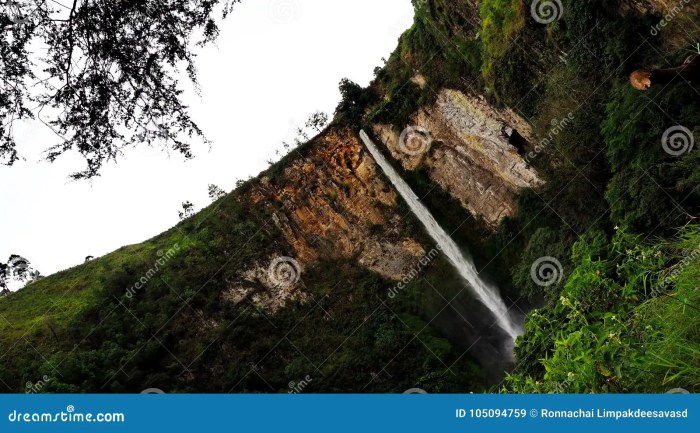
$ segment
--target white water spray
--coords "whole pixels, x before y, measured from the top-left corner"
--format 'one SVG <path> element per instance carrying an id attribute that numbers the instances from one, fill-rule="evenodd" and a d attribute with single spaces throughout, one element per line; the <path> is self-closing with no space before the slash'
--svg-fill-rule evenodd
<path id="1" fill-rule="evenodd" d="M 422 203 L 406 182 L 402 179 L 364 131 L 360 131 L 360 136 L 375 160 L 417 217 L 425 227 L 431 237 L 436 241 L 460 275 L 468 284 L 471 291 L 495 316 L 497 324 L 513 339 L 522 334 L 522 329 L 510 316 L 507 308 L 500 296 L 498 289 L 486 283 L 480 276 L 472 259 L 464 254 L 452 239 L 438 223 L 429 211 Z"/>

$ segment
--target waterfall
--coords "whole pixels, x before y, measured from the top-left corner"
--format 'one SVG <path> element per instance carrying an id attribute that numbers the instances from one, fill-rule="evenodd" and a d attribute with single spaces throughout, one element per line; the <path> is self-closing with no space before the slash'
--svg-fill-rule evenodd
<path id="1" fill-rule="evenodd" d="M 510 316 L 507 308 L 501 297 L 497 288 L 487 283 L 481 278 L 471 257 L 464 254 L 450 236 L 438 223 L 429 211 L 422 203 L 407 183 L 402 179 L 364 131 L 360 131 L 360 136 L 364 143 L 375 160 L 409 206 L 412 211 L 424 226 L 429 234 L 441 248 L 460 275 L 468 284 L 469 289 L 476 298 L 493 313 L 499 327 L 513 339 L 522 334 L 522 329 Z"/>

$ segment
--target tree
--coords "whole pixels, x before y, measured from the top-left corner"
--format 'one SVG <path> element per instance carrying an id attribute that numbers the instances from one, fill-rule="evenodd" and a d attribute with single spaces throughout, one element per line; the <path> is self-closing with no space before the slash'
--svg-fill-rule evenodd
<path id="1" fill-rule="evenodd" d="M 216 185 L 212 184 L 208 184 L 208 194 L 211 200 L 215 201 L 222 197 L 226 195 L 226 192 L 222 189 Z"/>
<path id="2" fill-rule="evenodd" d="M 329 117 L 327 114 L 321 111 L 317 111 L 311 115 L 308 119 L 305 124 L 306 128 L 312 129 L 319 133 L 328 125 Z"/>
<path id="3" fill-rule="evenodd" d="M 283 142 L 283 146 L 286 151 L 288 151 L 303 144 L 308 142 L 311 138 L 310 134 L 316 134 L 321 133 L 328 124 L 329 118 L 328 114 L 321 111 L 316 111 L 308 117 L 305 123 L 305 128 L 299 127 L 296 128 L 296 136 L 293 141 L 293 145 L 287 142 Z M 272 165 L 275 161 L 267 161 Z"/>
<path id="4" fill-rule="evenodd" d="M 336 109 L 336 114 L 352 111 L 354 109 L 360 104 L 363 94 L 363 88 L 358 84 L 352 81 L 347 78 L 343 78 L 339 84 L 339 88 L 341 95 L 341 101 Z"/>
<path id="5" fill-rule="evenodd" d="M 145 145 L 172 149 L 191 159 L 191 139 L 206 141 L 202 132 L 190 117 L 180 98 L 182 92 L 176 76 L 182 65 L 191 80 L 196 84 L 195 54 L 191 48 L 213 41 L 219 33 L 216 18 L 225 18 L 239 0 L 71 0 L 3 0 L 0 4 L 0 62 L 3 78 L 0 82 L 0 163 L 11 166 L 21 158 L 13 131 L 14 122 L 37 118 L 53 130 L 61 142 L 48 149 L 46 159 L 52 162 L 67 151 L 76 151 L 86 160 L 87 168 L 70 176 L 75 179 L 96 177 L 105 162 L 117 159 L 125 147 Z M 40 45 L 45 55 L 40 60 L 32 54 Z"/>
<path id="6" fill-rule="evenodd" d="M 6 263 L 0 262 L 0 293 L 7 294 L 9 291 L 8 283 L 13 280 L 19 282 L 33 281 L 41 278 L 39 271 L 32 269 L 29 261 L 21 256 L 12 253 Z"/>
<path id="7" fill-rule="evenodd" d="M 184 220 L 189 218 L 193 216 L 195 212 L 194 211 L 194 206 L 190 201 L 186 201 L 182 203 L 182 210 L 178 211 L 179 216 L 180 220 Z"/>
<path id="8" fill-rule="evenodd" d="M 365 109 L 376 99 L 370 88 L 364 89 L 358 84 L 344 77 L 340 83 L 339 88 L 341 95 L 341 101 L 336 109 L 336 116 L 343 118 L 350 126 L 356 128 L 361 126 Z"/>

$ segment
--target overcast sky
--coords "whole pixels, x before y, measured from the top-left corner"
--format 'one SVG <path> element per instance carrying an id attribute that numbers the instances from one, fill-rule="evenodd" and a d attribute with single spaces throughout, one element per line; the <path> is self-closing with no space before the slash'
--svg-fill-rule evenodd
<path id="1" fill-rule="evenodd" d="M 121 160 L 102 169 L 102 176 L 91 181 L 69 182 L 67 175 L 83 168 L 84 160 L 68 154 L 52 164 L 41 162 L 42 151 L 57 142 L 55 136 L 40 123 L 27 123 L 16 128 L 20 151 L 26 159 L 12 167 L 0 166 L 0 196 L 3 202 L 0 212 L 0 262 L 13 253 L 24 255 L 44 276 L 80 264 L 87 255 L 101 256 L 122 246 L 141 242 L 170 228 L 178 222 L 178 211 L 183 201 L 191 200 L 198 210 L 209 204 L 206 185 L 213 183 L 228 191 L 234 189 L 236 180 L 254 176 L 266 168 L 268 159 L 276 159 L 275 150 L 282 150 L 282 141 L 290 139 L 296 126 L 315 110 L 332 113 L 339 100 L 338 83 L 345 76 L 365 86 L 373 78 L 372 70 L 396 48 L 398 36 L 412 24 L 413 12 L 410 0 L 244 0 L 221 26 L 222 32 L 216 44 L 199 51 L 198 63 L 202 97 L 196 97 L 189 88 L 185 99 L 193 117 L 213 144 L 212 148 L 195 148 L 195 160 L 185 161 L 180 157 L 142 149 L 129 150 Z"/>

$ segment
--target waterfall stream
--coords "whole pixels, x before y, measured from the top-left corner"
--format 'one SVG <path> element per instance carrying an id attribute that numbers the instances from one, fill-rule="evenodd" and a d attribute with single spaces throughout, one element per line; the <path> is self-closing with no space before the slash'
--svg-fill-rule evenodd
<path id="1" fill-rule="evenodd" d="M 488 283 L 481 278 L 471 257 L 464 253 L 460 249 L 450 236 L 438 223 L 427 208 L 422 204 L 417 196 L 410 187 L 398 174 L 365 132 L 361 131 L 360 136 L 374 159 L 409 206 L 412 211 L 424 226 L 429 234 L 436 242 L 463 279 L 467 282 L 470 290 L 477 299 L 492 312 L 499 327 L 513 339 L 522 334 L 521 326 L 511 318 L 497 288 Z"/>

